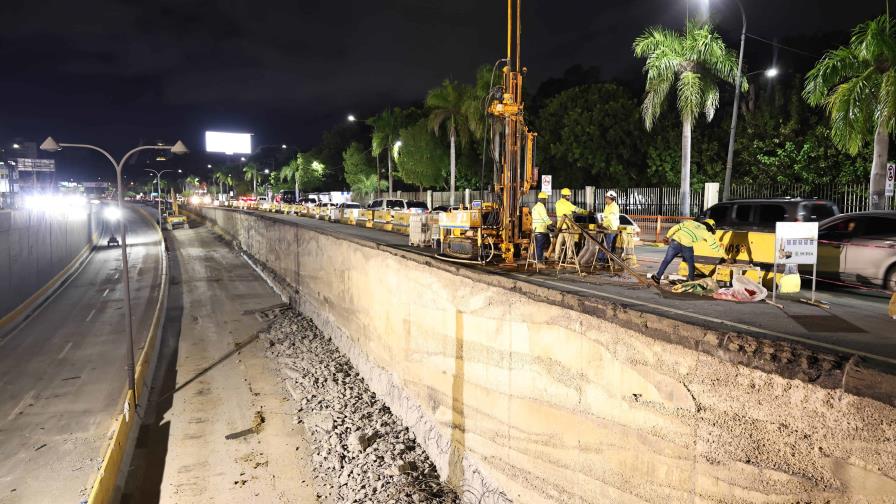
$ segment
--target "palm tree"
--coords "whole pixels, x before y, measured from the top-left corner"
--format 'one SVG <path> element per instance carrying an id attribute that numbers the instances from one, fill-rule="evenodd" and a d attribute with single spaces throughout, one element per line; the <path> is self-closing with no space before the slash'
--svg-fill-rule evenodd
<path id="1" fill-rule="evenodd" d="M 357 195 L 361 198 L 369 197 L 378 191 L 384 189 L 385 182 L 380 180 L 379 179 L 377 174 L 371 174 L 366 176 L 361 177 L 351 188 L 352 193 Z"/>
<path id="2" fill-rule="evenodd" d="M 684 34 L 660 27 L 651 27 L 635 40 L 633 47 L 635 56 L 646 59 L 644 71 L 647 75 L 645 98 L 642 107 L 642 114 L 647 130 L 652 128 L 662 110 L 666 98 L 674 84 L 677 95 L 677 106 L 682 122 L 682 140 L 680 202 L 680 213 L 684 216 L 690 215 L 690 172 L 691 132 L 694 120 L 703 112 L 708 123 L 712 119 L 719 104 L 719 91 L 717 80 L 734 82 L 737 69 L 735 53 L 727 47 L 719 35 L 707 24 L 689 22 Z M 743 81 L 743 90 L 747 90 L 747 82 Z"/>
<path id="3" fill-rule="evenodd" d="M 814 106 L 823 106 L 830 118 L 832 138 L 836 147 L 855 155 L 868 139 L 873 136 L 873 155 L 869 186 L 869 207 L 873 210 L 885 210 L 886 167 L 890 137 L 896 126 L 896 33 L 888 14 L 855 27 L 849 45 L 828 52 L 807 75 L 803 95 L 807 102 Z"/>
<path id="4" fill-rule="evenodd" d="M 429 91 L 425 101 L 426 106 L 429 110 L 429 125 L 437 135 L 444 126 L 448 131 L 450 146 L 450 205 L 455 205 L 456 154 L 456 141 L 459 136 L 461 143 L 465 145 L 471 134 L 471 123 L 469 116 L 470 108 L 468 104 L 471 91 L 466 85 L 445 79 L 441 86 Z"/>
<path id="5" fill-rule="evenodd" d="M 298 201 L 299 197 L 299 184 L 298 175 L 301 163 L 304 162 L 300 153 L 297 157 L 291 160 L 279 170 L 278 176 L 281 182 L 286 182 L 293 181 L 295 185 L 295 200 Z"/>
<path id="6" fill-rule="evenodd" d="M 213 173 L 213 180 L 219 184 L 219 194 L 224 194 L 224 184 L 228 177 L 228 174 L 222 170 L 220 170 Z"/>
<path id="7" fill-rule="evenodd" d="M 379 153 L 385 149 L 387 151 L 388 171 L 388 184 L 389 196 L 392 197 L 393 185 L 393 173 L 392 169 L 393 151 L 393 147 L 400 137 L 400 131 L 403 125 L 403 115 L 401 109 L 397 108 L 385 110 L 378 115 L 368 119 L 367 123 L 373 128 L 372 143 L 372 152 L 378 157 Z"/>
<path id="8" fill-rule="evenodd" d="M 253 183 L 253 195 L 257 195 L 257 183 L 259 175 L 258 169 L 253 163 L 249 163 L 243 168 L 244 180 Z"/>

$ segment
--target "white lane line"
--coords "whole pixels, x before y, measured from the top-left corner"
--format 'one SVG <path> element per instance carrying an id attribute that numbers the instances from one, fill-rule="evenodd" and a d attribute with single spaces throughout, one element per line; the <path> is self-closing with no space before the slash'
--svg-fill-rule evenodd
<path id="1" fill-rule="evenodd" d="M 96 311 L 96 309 L 93 309 L 85 320 L 85 322 L 89 322 L 95 313 Z"/>
<path id="2" fill-rule="evenodd" d="M 570 289 L 593 294 L 606 298 L 624 301 L 634 304 L 645 306 L 675 314 L 687 316 L 717 324 L 722 324 L 741 329 L 765 334 L 820 347 L 842 353 L 853 354 L 886 362 L 896 365 L 896 359 L 857 350 L 798 336 L 763 329 L 749 325 L 716 318 L 670 307 L 619 296 L 569 284 L 565 284 L 544 279 L 533 279 L 517 273 L 511 273 L 510 275 L 536 284 L 541 283 L 551 285 L 560 289 Z"/>
<path id="3" fill-rule="evenodd" d="M 58 359 L 62 359 L 70 349 L 71 348 L 73 343 L 71 342 L 69 342 L 64 349 L 59 355 L 57 358 Z"/>
<path id="4" fill-rule="evenodd" d="M 7 418 L 7 422 L 8 421 L 12 420 L 18 413 L 21 408 L 25 404 L 29 401 L 35 392 L 35 390 L 32 390 L 26 395 Z"/>
<path id="5" fill-rule="evenodd" d="M 102 295 L 102 297 L 104 297 L 108 294 L 109 290 L 108 287 Z"/>

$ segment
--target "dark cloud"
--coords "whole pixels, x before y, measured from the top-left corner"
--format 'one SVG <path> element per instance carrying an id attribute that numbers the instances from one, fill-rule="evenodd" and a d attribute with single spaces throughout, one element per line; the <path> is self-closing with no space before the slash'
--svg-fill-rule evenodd
<path id="1" fill-rule="evenodd" d="M 65 139 L 103 143 L 120 152 L 142 139 L 183 137 L 198 148 L 205 128 L 229 128 L 256 132 L 259 143 L 293 143 L 307 147 L 316 142 L 322 129 L 341 122 L 347 112 L 370 114 L 389 104 L 402 104 L 421 99 L 427 89 L 448 76 L 467 80 L 478 65 L 492 62 L 503 55 L 506 31 L 503 0 L 274 1 L 161 0 L 152 2 L 132 0 L 46 0 L 39 2 L 5 1 L 0 9 L 0 56 L 6 69 L 0 83 L 0 137 L 39 139 L 51 133 Z M 640 65 L 630 52 L 632 39 L 648 25 L 682 26 L 685 18 L 685 0 L 524 0 L 523 58 L 532 84 L 560 73 L 574 63 L 599 66 L 608 78 L 637 79 Z M 749 12 L 750 32 L 769 39 L 795 38 L 846 29 L 883 11 L 881 0 L 837 1 L 833 0 L 742 0 Z M 733 0 L 711 0 L 712 15 L 728 40 L 734 45 L 741 21 Z M 760 68 L 773 58 L 771 48 L 750 40 L 750 64 Z M 691 0 L 693 10 L 701 2 Z"/>

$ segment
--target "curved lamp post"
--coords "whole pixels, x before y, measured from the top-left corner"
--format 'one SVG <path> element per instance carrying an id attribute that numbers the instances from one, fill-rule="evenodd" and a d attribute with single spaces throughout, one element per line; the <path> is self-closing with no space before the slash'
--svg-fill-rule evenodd
<path id="1" fill-rule="evenodd" d="M 160 179 L 161 175 L 167 172 L 173 172 L 173 169 L 168 169 L 159 171 L 152 169 L 143 169 L 156 175 L 157 180 L 158 192 L 157 202 L 159 218 L 159 228 L 162 229 L 161 199 L 161 190 Z M 178 169 L 177 172 L 181 173 L 182 170 Z M 211 165 L 208 166 L 211 167 Z"/>
<path id="2" fill-rule="evenodd" d="M 132 149 L 123 156 L 120 161 L 116 161 L 107 151 L 93 145 L 81 144 L 57 143 L 52 137 L 48 137 L 40 146 L 41 151 L 56 152 L 65 147 L 92 149 L 101 153 L 112 163 L 116 170 L 118 198 L 118 206 L 121 217 L 119 218 L 121 239 L 120 244 L 122 260 L 122 282 L 127 334 L 126 369 L 129 390 L 136 401 L 134 352 L 133 341 L 132 318 L 130 302 L 130 293 L 126 233 L 125 224 L 123 216 L 123 195 L 122 168 L 127 159 L 134 153 L 144 150 L 166 150 L 176 155 L 185 154 L 189 152 L 187 148 L 180 140 L 173 145 L 163 145 L 143 146 Z"/>

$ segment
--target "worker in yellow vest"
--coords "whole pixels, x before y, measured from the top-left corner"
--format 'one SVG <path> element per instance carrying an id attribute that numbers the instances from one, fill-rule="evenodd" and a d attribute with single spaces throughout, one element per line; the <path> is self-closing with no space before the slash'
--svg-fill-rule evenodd
<path id="1" fill-rule="evenodd" d="M 558 225 L 563 221 L 563 216 L 573 219 L 576 214 L 584 215 L 588 213 L 587 211 L 578 207 L 570 201 L 572 193 L 568 187 L 561 190 L 561 198 L 555 203 L 555 211 Z M 559 233 L 558 238 L 554 247 L 554 256 L 559 257 L 563 248 L 566 244 L 571 226 L 566 223 L 563 227 L 559 228 Z"/>
<path id="2" fill-rule="evenodd" d="M 706 242 L 714 252 L 722 254 L 723 250 L 714 235 L 715 231 L 715 222 L 711 219 L 707 219 L 701 222 L 690 220 L 684 221 L 672 227 L 667 233 L 664 241 L 668 246 L 665 256 L 661 263 L 658 272 L 647 276 L 658 285 L 666 269 L 675 257 L 680 256 L 686 262 L 688 269 L 688 280 L 693 282 L 695 272 L 694 245 L 702 241 Z"/>
<path id="3" fill-rule="evenodd" d="M 548 199 L 548 194 L 545 192 L 539 192 L 538 197 L 538 202 L 533 206 L 531 211 L 535 250 L 535 254 L 538 261 L 543 262 L 545 253 L 550 241 L 550 236 L 548 227 L 552 222 L 548 214 L 545 203 Z"/>
<path id="4" fill-rule="evenodd" d="M 605 230 L 604 239 L 604 243 L 608 251 L 613 252 L 618 235 L 620 220 L 620 212 L 619 207 L 616 201 L 618 197 L 615 191 L 609 190 L 605 196 L 605 207 L 601 219 L 602 226 Z M 609 259 L 602 249 L 598 254 L 598 262 L 602 264 L 609 264 Z"/>

